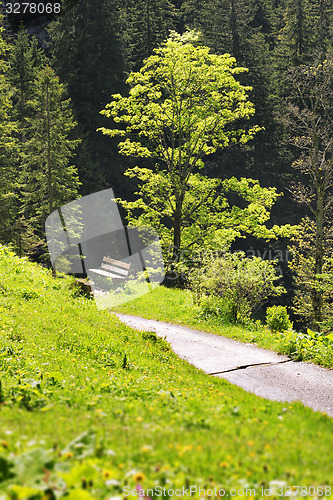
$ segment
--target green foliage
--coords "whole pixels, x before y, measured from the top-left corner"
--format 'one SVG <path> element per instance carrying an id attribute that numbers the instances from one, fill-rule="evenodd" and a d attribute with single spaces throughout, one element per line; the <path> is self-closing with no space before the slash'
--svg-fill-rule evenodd
<path id="1" fill-rule="evenodd" d="M 248 258 L 241 252 L 226 254 L 215 259 L 207 259 L 200 267 L 193 270 L 190 275 L 190 287 L 199 303 L 204 295 L 209 296 L 218 297 L 219 302 L 228 313 L 230 320 L 234 322 L 248 319 L 251 313 L 265 302 L 270 296 L 279 295 L 286 291 L 280 286 L 276 286 L 275 282 L 278 278 L 272 262 L 262 260 L 258 257 Z"/>
<path id="2" fill-rule="evenodd" d="M 154 48 L 160 45 L 167 37 L 170 30 L 175 28 L 175 24 L 177 13 L 172 1 L 168 0 L 130 0 L 125 4 L 123 11 L 123 15 L 126 20 L 126 26 L 124 33 L 128 62 L 130 69 L 138 69 L 146 58 L 150 56 Z"/>
<path id="3" fill-rule="evenodd" d="M 7 69 L 6 76 L 11 89 L 10 114 L 12 118 L 16 120 L 13 141 L 8 148 L 8 162 L 6 166 L 6 173 L 10 181 L 10 190 L 7 194 L 5 201 L 7 215 L 4 219 L 5 223 L 0 230 L 0 237 L 3 241 L 12 243 L 13 247 L 18 249 L 20 255 L 35 245 L 38 241 L 31 228 L 30 224 L 20 212 L 20 193 L 22 186 L 22 149 L 26 144 L 27 137 L 25 136 L 26 119 L 29 113 L 27 102 L 32 98 L 34 87 L 34 78 L 41 67 L 46 64 L 46 58 L 41 49 L 39 49 L 37 40 L 34 36 L 30 41 L 28 35 L 22 27 L 16 38 L 9 40 L 7 54 Z M 9 115 L 7 117 L 7 128 L 11 124 Z"/>
<path id="4" fill-rule="evenodd" d="M 211 55 L 209 47 L 195 46 L 199 35 L 190 31 L 181 36 L 173 32 L 165 43 L 148 58 L 139 72 L 132 72 L 127 81 L 131 88 L 129 96 L 113 95 L 113 100 L 101 113 L 119 123 L 124 123 L 126 128 L 108 129 L 104 127 L 100 129 L 105 135 L 126 137 L 119 145 L 119 150 L 123 155 L 147 158 L 160 161 L 155 166 L 155 174 L 159 177 L 166 174 L 168 185 L 164 185 L 162 196 L 167 198 L 171 206 L 170 214 L 175 252 L 180 249 L 181 242 L 182 224 L 186 210 L 184 203 L 186 192 L 195 181 L 194 170 L 203 166 L 202 158 L 213 153 L 218 149 L 237 142 L 246 143 L 257 131 L 259 127 L 233 129 L 230 126 L 235 120 L 252 116 L 254 112 L 253 104 L 247 100 L 246 92 L 251 89 L 242 85 L 235 79 L 233 75 L 244 72 L 245 68 L 236 68 L 234 59 L 227 54 L 223 56 Z M 147 177 L 147 170 L 141 170 L 136 167 L 136 174 Z M 153 186 L 158 189 L 156 176 L 149 189 L 149 195 Z M 190 216 L 199 209 L 190 209 Z M 211 194 L 203 192 L 200 199 Z"/>
<path id="5" fill-rule="evenodd" d="M 298 1 L 287 0 L 285 12 L 285 23 L 280 34 L 280 44 L 279 49 L 281 52 L 281 56 L 286 59 L 286 65 L 296 65 L 304 61 L 309 52 L 310 38 L 312 33 L 310 27 L 311 20 L 310 9 L 311 2 L 308 0 L 296 0 Z"/>
<path id="6" fill-rule="evenodd" d="M 82 141 L 77 148 L 76 164 L 80 178 L 86 180 L 81 187 L 81 194 L 90 194 L 104 188 L 106 184 L 111 185 L 116 192 L 119 188 L 127 192 L 120 177 L 124 169 L 117 153 L 116 144 L 112 141 L 107 141 L 99 134 L 94 133 L 97 128 L 106 124 L 99 112 L 108 101 L 111 93 L 122 92 L 125 87 L 126 72 L 128 68 L 127 53 L 130 49 L 129 45 L 136 42 L 128 40 L 127 33 L 131 23 L 130 18 L 125 16 L 126 8 L 130 9 L 132 1 L 110 0 L 80 0 L 54 19 L 47 28 L 51 38 L 50 48 L 53 57 L 52 65 L 62 82 L 66 82 L 71 99 L 75 118 L 78 122 L 78 133 Z"/>
<path id="7" fill-rule="evenodd" d="M 312 62 L 317 53 L 321 53 L 322 57 L 331 47 L 332 35 L 330 27 L 332 23 L 332 10 L 329 3 L 321 0 L 316 1 L 306 0 L 287 0 L 285 4 L 284 21 L 283 26 L 279 34 L 277 54 L 280 59 L 280 69 Z"/>
<path id="8" fill-rule="evenodd" d="M 281 25 L 281 9 L 285 6 L 278 2 L 272 2 L 268 0 L 205 0 L 204 2 L 196 0 L 184 0 L 183 7 L 186 24 L 203 32 L 203 42 L 218 54 L 228 53 L 235 57 L 239 65 L 247 67 L 249 71 L 242 75 L 242 83 L 252 86 L 251 98 L 256 110 L 255 117 L 250 120 L 260 125 L 264 129 L 247 144 L 226 149 L 216 154 L 214 158 L 208 159 L 206 163 L 207 169 L 217 176 L 226 177 L 232 172 L 237 177 L 248 177 L 259 179 L 262 185 L 275 185 L 279 191 L 285 187 L 281 177 L 286 173 L 289 160 L 286 156 L 281 127 L 277 119 L 276 110 L 277 106 L 276 93 L 278 78 L 273 72 L 274 66 L 275 47 L 278 42 L 278 36 Z M 287 205 L 287 198 L 282 203 Z"/>
<path id="9" fill-rule="evenodd" d="M 273 306 L 268 308 L 267 307 L 266 316 L 266 322 L 271 331 L 276 332 L 283 332 L 292 329 L 292 324 L 289 318 L 288 312 L 286 307 L 282 306 Z"/>
<path id="10" fill-rule="evenodd" d="M 333 362 L 333 336 L 307 329 L 307 333 L 286 333 L 281 341 L 281 352 L 288 355 L 297 361 L 310 361 L 325 366 L 331 366 Z"/>
<path id="11" fill-rule="evenodd" d="M 289 234 L 292 230 L 291 226 L 267 228 L 265 224 L 270 219 L 270 210 L 278 195 L 274 188 L 262 188 L 256 180 L 232 178 L 224 181 L 208 178 L 199 174 L 192 174 L 188 179 L 184 196 L 182 217 L 180 221 L 181 241 L 179 251 L 180 272 L 187 270 L 191 258 L 195 258 L 196 253 L 206 249 L 228 248 L 236 238 L 244 238 L 250 234 L 260 238 L 275 238 L 279 235 Z M 138 200 L 134 201 L 117 200 L 128 212 L 127 218 L 130 225 L 134 225 L 153 227 L 158 231 L 165 257 L 172 259 L 169 253 L 173 243 L 173 223 L 177 202 L 176 196 L 172 187 L 172 175 L 167 171 L 153 172 L 149 169 L 136 167 L 126 171 L 125 175 L 139 180 Z M 227 199 L 230 194 L 239 196 L 239 206 L 235 202 L 231 207 Z"/>
<path id="12" fill-rule="evenodd" d="M 301 285 L 302 289 L 309 289 L 311 305 L 308 316 L 313 327 L 318 329 L 326 314 L 327 306 L 319 277 L 323 272 L 327 258 L 331 256 L 332 246 L 332 218 L 331 207 L 333 200 L 332 180 L 333 168 L 332 160 L 333 148 L 332 142 L 333 126 L 333 120 L 331 110 L 333 95 L 332 85 L 333 79 L 333 61 L 332 54 L 327 54 L 325 61 L 318 59 L 313 66 L 304 66 L 291 72 L 290 80 L 292 89 L 288 110 L 288 124 L 293 136 L 293 141 L 299 152 L 298 158 L 293 165 L 301 174 L 302 183 L 294 187 L 294 195 L 296 200 L 307 207 L 311 215 L 303 221 L 298 237 L 295 242 L 295 269 L 298 275 L 296 279 L 301 282 L 300 276 L 307 272 L 307 278 Z M 307 261 L 303 269 L 299 269 L 299 263 Z M 307 296 L 304 302 L 308 302 Z"/>

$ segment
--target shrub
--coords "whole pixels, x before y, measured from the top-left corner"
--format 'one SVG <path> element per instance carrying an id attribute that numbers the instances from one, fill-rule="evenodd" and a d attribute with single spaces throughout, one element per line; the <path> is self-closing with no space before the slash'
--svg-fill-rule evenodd
<path id="1" fill-rule="evenodd" d="M 266 317 L 266 322 L 270 330 L 274 332 L 281 332 L 292 329 L 292 324 L 289 317 L 286 307 L 282 306 L 274 306 L 267 308 Z"/>
<path id="2" fill-rule="evenodd" d="M 226 309 L 227 314 L 233 322 L 240 320 L 248 319 L 252 311 L 264 304 L 269 296 L 279 295 L 286 291 L 280 286 L 276 286 L 274 283 L 278 278 L 272 262 L 263 260 L 258 257 L 246 258 L 244 252 L 238 252 L 236 253 L 227 253 L 222 256 L 211 259 L 206 259 L 201 266 L 192 270 L 189 276 L 189 285 L 194 295 L 195 299 L 199 304 L 203 302 L 204 297 L 212 296 L 220 299 Z"/>

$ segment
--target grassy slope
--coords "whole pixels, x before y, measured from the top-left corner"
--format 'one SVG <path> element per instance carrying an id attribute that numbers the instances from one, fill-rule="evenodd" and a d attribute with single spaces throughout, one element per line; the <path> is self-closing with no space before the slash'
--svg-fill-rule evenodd
<path id="1" fill-rule="evenodd" d="M 221 379 L 210 377 L 176 357 L 165 342 L 150 335 L 132 331 L 107 312 L 97 310 L 93 301 L 73 297 L 67 279 L 54 279 L 44 270 L 15 257 L 0 246 L 0 376 L 2 384 L 0 414 L 0 498 L 42 499 L 36 492 L 48 488 L 61 497 L 64 492 L 70 493 L 67 499 L 107 498 L 121 493 L 121 488 L 126 484 L 133 486 L 140 480 L 145 488 L 158 484 L 181 488 L 185 484 L 210 487 L 237 488 L 248 485 L 257 489 L 256 498 L 260 498 L 261 487 L 279 479 L 289 485 L 330 485 L 333 479 L 332 469 L 333 453 L 332 441 L 333 421 L 328 417 L 305 408 L 298 403 L 292 405 L 270 402 L 249 394 Z M 82 433 L 86 433 L 68 448 L 68 443 Z M 17 491 L 9 496 L 1 496 L 1 491 Z M 135 473 L 144 473 L 145 479 L 134 478 Z M 159 306 L 154 301 L 154 318 Z"/>
<path id="2" fill-rule="evenodd" d="M 282 333 L 272 333 L 265 327 L 253 325 L 246 327 L 225 323 L 217 317 L 208 316 L 204 317 L 193 304 L 191 293 L 187 290 L 170 289 L 160 286 L 148 294 L 115 308 L 119 312 L 175 323 L 179 323 L 196 329 L 213 333 L 245 342 L 250 342 L 260 347 L 277 351 L 282 354 L 289 354 L 294 353 L 294 357 L 299 360 L 310 361 L 333 369 L 333 341 L 328 346 L 316 341 L 307 341 L 301 336 L 294 332 Z"/>

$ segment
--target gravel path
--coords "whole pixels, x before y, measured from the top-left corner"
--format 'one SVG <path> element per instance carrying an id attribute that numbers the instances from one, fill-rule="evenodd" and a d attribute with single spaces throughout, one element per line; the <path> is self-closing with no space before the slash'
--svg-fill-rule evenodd
<path id="1" fill-rule="evenodd" d="M 333 370 L 326 369 L 309 363 L 292 361 L 286 356 L 280 355 L 273 352 L 216 335 L 197 331 L 189 328 L 168 323 L 117 313 L 117 317 L 126 324 L 135 329 L 147 331 L 154 331 L 158 336 L 165 337 L 172 347 L 176 354 L 210 375 L 221 377 L 242 388 L 257 395 L 271 400 L 292 402 L 297 400 L 317 411 L 324 412 L 333 417 Z"/>

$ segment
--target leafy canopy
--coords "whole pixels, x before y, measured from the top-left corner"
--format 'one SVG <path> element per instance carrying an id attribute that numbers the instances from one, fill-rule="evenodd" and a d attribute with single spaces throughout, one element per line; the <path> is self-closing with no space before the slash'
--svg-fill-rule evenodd
<path id="1" fill-rule="evenodd" d="M 108 129 L 104 128 L 100 129 L 105 135 L 125 137 L 119 145 L 120 152 L 126 155 L 159 159 L 176 175 L 183 181 L 195 167 L 203 166 L 202 157 L 215 152 L 218 148 L 227 146 L 238 141 L 246 143 L 260 127 L 254 126 L 247 131 L 243 128 L 234 129 L 229 126 L 234 121 L 252 116 L 255 110 L 253 105 L 247 98 L 247 93 L 252 88 L 241 85 L 233 76 L 248 70 L 236 66 L 236 60 L 228 54 L 220 55 L 211 54 L 208 47 L 194 45 L 200 36 L 194 31 L 189 31 L 182 36 L 172 31 L 168 40 L 147 59 L 140 71 L 131 73 L 127 81 L 131 88 L 128 96 L 124 97 L 119 94 L 112 95 L 113 100 L 101 113 L 112 118 L 117 123 L 125 123 L 125 128 Z"/>

